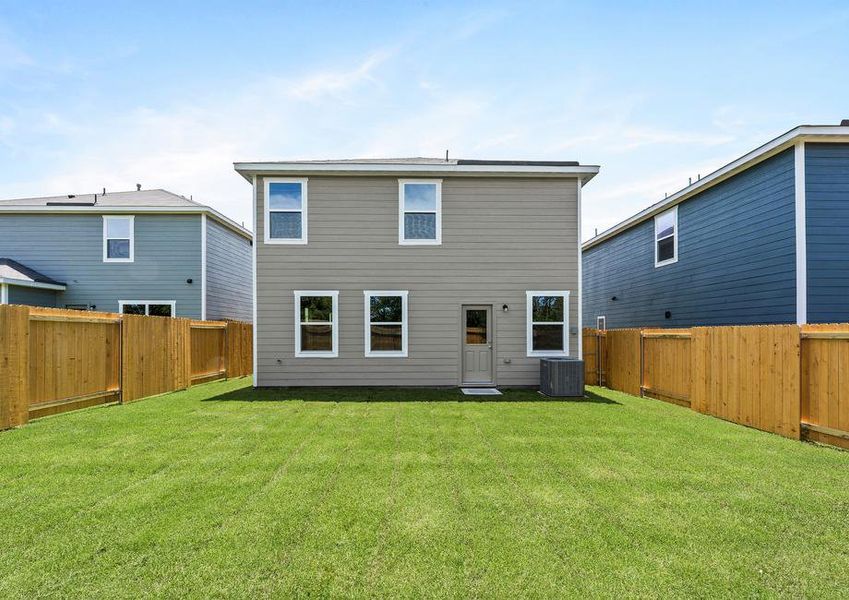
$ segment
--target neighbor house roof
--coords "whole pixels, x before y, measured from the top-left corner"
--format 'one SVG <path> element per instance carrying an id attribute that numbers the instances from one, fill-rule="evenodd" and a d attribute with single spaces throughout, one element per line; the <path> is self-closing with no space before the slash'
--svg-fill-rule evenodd
<path id="1" fill-rule="evenodd" d="M 34 287 L 47 289 L 60 290 L 66 289 L 66 285 L 34 270 L 14 260 L 7 258 L 0 258 L 0 284 L 16 285 L 26 287 Z"/>
<path id="2" fill-rule="evenodd" d="M 135 191 L 109 192 L 105 194 L 70 194 L 62 196 L 54 196 L 23 198 L 0 200 L 0 213 L 27 213 L 34 212 L 55 213 L 60 212 L 83 213 L 87 212 L 106 213 L 140 213 L 205 214 L 247 238 L 252 238 L 251 232 L 212 208 L 163 189 L 152 189 Z"/>
<path id="3" fill-rule="evenodd" d="M 600 167 L 593 165 L 581 165 L 575 161 L 492 160 L 466 159 L 447 159 L 423 157 L 401 158 L 273 161 L 241 162 L 234 163 L 234 169 L 250 182 L 255 174 L 303 175 L 313 173 L 327 175 L 458 176 L 481 176 L 520 177 L 524 176 L 543 177 L 579 177 L 584 184 L 598 173 Z"/>
<path id="4" fill-rule="evenodd" d="M 789 148 L 800 142 L 814 142 L 821 141 L 849 143 L 849 120 L 845 120 L 839 125 L 800 125 L 718 169 L 659 202 L 652 205 L 629 218 L 595 236 L 583 244 L 582 249 L 586 250 L 635 226 L 680 203 Z"/>

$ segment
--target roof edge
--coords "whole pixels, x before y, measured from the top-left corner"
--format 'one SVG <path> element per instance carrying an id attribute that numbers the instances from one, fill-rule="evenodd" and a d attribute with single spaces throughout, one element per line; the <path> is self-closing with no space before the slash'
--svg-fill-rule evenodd
<path id="1" fill-rule="evenodd" d="M 411 175 L 418 176 L 472 176 L 517 177 L 529 176 L 534 177 L 578 177 L 585 184 L 599 172 L 600 167 L 596 165 L 558 164 L 513 164 L 521 161 L 507 161 L 512 164 L 476 164 L 467 160 L 462 164 L 434 164 L 352 163 L 308 163 L 286 162 L 234 162 L 234 169 L 248 181 L 252 183 L 252 176 L 262 174 L 277 175 L 282 174 L 301 175 L 316 174 L 336 176 L 372 176 L 376 175 L 393 176 Z"/>
<path id="2" fill-rule="evenodd" d="M 771 140 L 664 199 L 635 214 L 583 243 L 582 250 L 587 250 L 651 218 L 667 209 L 677 205 L 702 192 L 793 146 L 798 141 L 815 141 L 835 143 L 849 143 L 849 126 L 837 125 L 800 125 Z"/>
<path id="3" fill-rule="evenodd" d="M 52 283 L 34 281 L 0 277 L 0 284 L 21 287 L 25 287 L 58 291 L 63 291 L 67 289 L 66 284 L 60 282 Z"/>

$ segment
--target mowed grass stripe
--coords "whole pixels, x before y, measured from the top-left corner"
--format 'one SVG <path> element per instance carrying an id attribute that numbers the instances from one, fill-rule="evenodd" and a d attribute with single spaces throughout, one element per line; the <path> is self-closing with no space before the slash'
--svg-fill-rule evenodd
<path id="1" fill-rule="evenodd" d="M 800 443 L 709 418 L 675 406 L 598 389 L 583 403 L 543 400 L 533 391 L 509 391 L 497 401 L 468 400 L 453 390 L 250 390 L 246 380 L 212 383 L 130 405 L 87 410 L 38 421 L 26 428 L 0 434 L 0 596 L 192 597 L 323 596 L 365 597 L 554 596 L 838 596 L 849 586 L 848 453 Z"/>

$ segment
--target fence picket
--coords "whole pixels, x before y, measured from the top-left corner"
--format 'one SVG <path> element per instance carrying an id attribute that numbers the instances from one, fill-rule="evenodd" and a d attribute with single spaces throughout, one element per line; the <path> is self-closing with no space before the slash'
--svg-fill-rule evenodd
<path id="1" fill-rule="evenodd" d="M 0 309 L 0 429 L 22 425 L 30 419 L 108 402 L 128 402 L 148 396 L 188 388 L 197 372 L 192 371 L 193 332 L 189 319 L 123 315 L 34 307 L 2 305 Z M 203 356 L 198 368 L 206 369 L 213 364 L 216 376 L 236 377 L 250 374 L 252 367 L 252 326 L 245 323 L 205 322 L 198 325 L 218 337 L 208 346 L 200 342 L 193 348 Z M 234 367 L 231 374 L 225 370 L 225 366 L 232 363 Z"/>

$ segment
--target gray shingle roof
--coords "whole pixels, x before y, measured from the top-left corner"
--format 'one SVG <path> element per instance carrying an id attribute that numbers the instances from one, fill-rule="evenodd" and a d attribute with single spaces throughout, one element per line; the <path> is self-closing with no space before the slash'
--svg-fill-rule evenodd
<path id="1" fill-rule="evenodd" d="M 186 207 L 205 207 L 203 205 L 176 194 L 160 189 L 136 191 L 110 192 L 105 195 L 101 194 L 88 194 L 26 198 L 0 200 L 0 206 L 81 206 L 92 205 L 102 207 L 169 207 L 173 208 Z"/>
<path id="2" fill-rule="evenodd" d="M 310 160 L 275 161 L 266 161 L 272 164 L 358 164 L 379 165 L 383 164 L 400 165 L 508 165 L 531 166 L 579 166 L 578 161 L 545 161 L 523 160 L 496 160 L 474 159 L 450 159 L 427 157 L 402 157 L 400 158 L 366 158 L 344 159 Z"/>
<path id="3" fill-rule="evenodd" d="M 0 278 L 35 282 L 64 286 L 65 284 L 57 281 L 9 258 L 0 258 Z"/>

